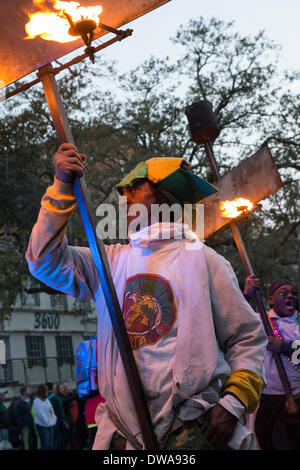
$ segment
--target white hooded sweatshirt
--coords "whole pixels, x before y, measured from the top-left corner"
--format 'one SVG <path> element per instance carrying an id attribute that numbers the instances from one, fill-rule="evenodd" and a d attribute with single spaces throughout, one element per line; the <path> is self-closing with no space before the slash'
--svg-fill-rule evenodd
<path id="1" fill-rule="evenodd" d="M 159 442 L 172 426 L 175 408 L 179 418 L 183 420 L 198 419 L 210 408 L 218 403 L 243 421 L 244 406 L 232 395 L 220 396 L 221 383 L 235 370 L 240 369 L 250 370 L 264 379 L 263 362 L 266 343 L 266 337 L 259 319 L 242 295 L 235 275 L 229 262 L 195 238 L 189 236 L 189 231 L 184 226 L 185 238 L 177 239 L 183 230 L 183 225 L 162 223 L 142 230 L 130 236 L 130 245 L 105 245 L 112 276 L 147 399 L 155 433 Z M 116 428 L 108 416 L 108 406 L 123 425 L 142 443 L 141 435 L 125 374 L 97 272 L 89 248 L 68 246 L 65 231 L 76 204 L 71 185 L 55 180 L 54 185 L 49 188 L 42 200 L 42 205 L 37 222 L 33 229 L 26 256 L 31 274 L 51 287 L 76 298 L 96 300 L 98 314 L 98 374 L 99 392 L 107 401 L 97 407 L 96 415 L 98 429 L 93 449 L 108 449 Z M 228 445 L 235 450 L 251 448 L 253 435 L 238 421 L 233 438 Z M 127 449 L 132 449 L 131 444 L 127 441 Z"/>

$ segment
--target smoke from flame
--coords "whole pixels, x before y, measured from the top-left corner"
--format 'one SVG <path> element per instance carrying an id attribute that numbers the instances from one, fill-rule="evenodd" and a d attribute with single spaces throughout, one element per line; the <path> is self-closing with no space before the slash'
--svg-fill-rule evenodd
<path id="1" fill-rule="evenodd" d="M 235 199 L 231 201 L 227 200 L 220 203 L 220 209 L 222 217 L 234 218 L 239 216 L 245 211 L 251 210 L 253 208 L 253 204 L 249 199 L 241 198 L 235 198 Z"/>
<path id="2" fill-rule="evenodd" d="M 99 24 L 99 16 L 102 11 L 102 6 L 86 7 L 80 6 L 80 3 L 73 1 L 69 1 L 51 0 L 52 6 L 55 11 L 49 9 L 46 5 L 46 0 L 33 0 L 34 6 L 39 8 L 42 11 L 31 14 L 28 12 L 29 20 L 25 27 L 27 35 L 26 39 L 32 39 L 38 36 L 46 40 L 50 40 L 62 43 L 66 43 L 77 40 L 79 38 L 69 35 L 68 32 L 70 25 L 67 19 L 64 15 L 65 10 L 72 18 L 75 23 L 84 19 L 90 19 Z"/>

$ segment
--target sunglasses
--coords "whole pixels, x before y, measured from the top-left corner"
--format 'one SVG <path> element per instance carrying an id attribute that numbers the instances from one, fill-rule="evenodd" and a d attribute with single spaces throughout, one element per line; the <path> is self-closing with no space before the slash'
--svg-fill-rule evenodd
<path id="1" fill-rule="evenodd" d="M 283 289 L 278 292 L 280 296 L 286 296 L 290 293 L 292 296 L 296 297 L 298 294 L 296 290 L 292 289 L 287 289 L 285 288 Z"/>

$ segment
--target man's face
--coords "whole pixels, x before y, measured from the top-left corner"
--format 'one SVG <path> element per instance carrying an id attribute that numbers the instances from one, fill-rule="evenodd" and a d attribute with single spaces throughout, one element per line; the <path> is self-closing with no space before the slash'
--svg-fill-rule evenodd
<path id="1" fill-rule="evenodd" d="M 291 284 L 287 284 L 279 287 L 273 294 L 269 299 L 270 304 L 278 315 L 282 317 L 286 317 L 291 316 L 295 312 L 297 295 Z"/>
<path id="2" fill-rule="evenodd" d="M 67 383 L 62 383 L 64 384 L 59 385 L 59 392 L 64 396 L 66 396 L 71 393 L 71 392 L 69 388 Z"/>
<path id="3" fill-rule="evenodd" d="M 140 184 L 133 188 L 124 188 L 123 193 L 127 198 L 127 226 L 129 226 L 131 222 L 139 216 L 138 212 L 134 215 L 130 215 L 128 214 L 130 207 L 136 204 L 143 204 L 147 211 L 147 221 L 145 221 L 146 224 L 151 225 L 151 205 L 156 203 L 155 193 L 153 188 L 147 181 Z"/>
<path id="4" fill-rule="evenodd" d="M 0 395 L 0 403 L 4 401 L 6 396 L 6 395 L 7 394 L 3 393 L 1 394 Z"/>

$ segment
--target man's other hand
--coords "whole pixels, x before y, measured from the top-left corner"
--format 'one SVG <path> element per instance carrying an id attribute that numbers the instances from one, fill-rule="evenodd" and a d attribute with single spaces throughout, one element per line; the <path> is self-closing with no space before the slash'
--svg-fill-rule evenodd
<path id="1" fill-rule="evenodd" d="M 55 176 L 61 181 L 68 183 L 72 183 L 75 177 L 77 176 L 81 177 L 85 174 L 86 170 L 84 163 L 86 156 L 82 154 L 79 154 L 75 146 L 68 143 L 63 143 L 59 148 L 54 158 Z"/>
<path id="2" fill-rule="evenodd" d="M 261 279 L 257 278 L 253 273 L 246 278 L 244 290 L 244 295 L 248 296 L 246 297 L 251 297 L 256 290 L 257 289 L 259 289 L 260 284 L 260 280 Z"/>
<path id="3" fill-rule="evenodd" d="M 201 430 L 206 438 L 216 450 L 226 450 L 228 449 L 227 445 L 233 435 L 235 428 L 238 419 L 224 408 L 220 405 L 215 405 L 205 414 Z"/>

